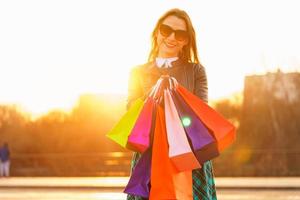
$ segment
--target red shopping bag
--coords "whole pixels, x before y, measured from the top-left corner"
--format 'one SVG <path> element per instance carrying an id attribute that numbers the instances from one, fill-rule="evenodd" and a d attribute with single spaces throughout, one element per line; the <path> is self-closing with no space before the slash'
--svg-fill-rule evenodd
<path id="1" fill-rule="evenodd" d="M 193 199 L 192 190 L 192 171 L 179 172 L 176 168 L 172 163 L 168 155 L 168 145 L 165 124 L 164 112 L 162 107 L 159 104 L 157 107 L 154 137 L 152 151 L 152 156 L 151 177 L 150 184 L 151 182 L 150 196 L 150 200 L 167 199 L 178 199 L 191 200 Z"/>
<path id="2" fill-rule="evenodd" d="M 194 112 L 177 92 L 172 91 L 171 95 L 174 102 L 177 110 L 180 117 L 187 136 L 189 139 L 191 146 L 196 157 L 200 164 L 202 164 L 209 160 L 210 160 L 218 156 L 219 154 L 218 144 L 217 141 Z"/>
<path id="3" fill-rule="evenodd" d="M 201 167 L 191 148 L 186 134 L 180 118 L 173 101 L 169 90 L 167 88 L 164 92 L 164 103 L 166 124 L 167 136 L 169 147 L 169 156 L 171 160 L 176 167 L 179 171 L 183 171 L 196 169 Z"/>
<path id="4" fill-rule="evenodd" d="M 235 140 L 236 134 L 236 129 L 232 123 L 231 123 L 210 107 L 198 97 L 194 95 L 194 94 L 190 92 L 182 86 L 181 85 L 177 85 L 176 91 L 180 94 L 188 105 L 189 105 L 199 118 L 205 125 L 210 131 L 216 139 L 218 143 L 218 148 L 220 151 L 229 146 Z"/>

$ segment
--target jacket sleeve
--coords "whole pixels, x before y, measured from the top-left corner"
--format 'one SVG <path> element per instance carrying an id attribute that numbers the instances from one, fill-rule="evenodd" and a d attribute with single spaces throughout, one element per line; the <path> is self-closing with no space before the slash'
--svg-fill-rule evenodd
<path id="1" fill-rule="evenodd" d="M 194 82 L 195 80 L 194 87 L 194 94 L 198 96 L 200 98 L 205 102 L 208 103 L 208 88 L 206 72 L 204 67 L 200 64 L 195 64 L 194 67 Z"/>
<path id="2" fill-rule="evenodd" d="M 128 87 L 127 105 L 127 107 L 126 105 L 127 111 L 131 105 L 135 100 L 143 95 L 142 93 L 142 89 L 141 85 L 139 69 L 140 68 L 136 67 L 132 69 L 131 69 L 129 78 Z"/>

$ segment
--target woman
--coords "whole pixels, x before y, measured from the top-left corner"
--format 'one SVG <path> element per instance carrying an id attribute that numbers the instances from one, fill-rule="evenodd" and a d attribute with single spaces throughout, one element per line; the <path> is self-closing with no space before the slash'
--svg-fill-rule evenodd
<path id="1" fill-rule="evenodd" d="M 10 174 L 10 153 L 9 148 L 7 143 L 5 142 L 1 148 L 0 146 L 0 177 L 3 176 L 4 176 L 8 177 Z"/>
<path id="2" fill-rule="evenodd" d="M 179 83 L 206 102 L 208 101 L 206 73 L 204 67 L 200 64 L 197 53 L 195 32 L 188 14 L 184 11 L 179 9 L 173 9 L 166 12 L 158 21 L 152 34 L 152 48 L 149 56 L 148 63 L 134 68 L 132 69 L 129 82 L 129 92 L 127 108 L 129 107 L 134 100 L 146 94 L 156 82 L 161 75 L 169 75 L 176 78 Z M 213 170 L 211 161 L 207 161 L 201 168 L 193 170 L 192 174 L 193 178 L 193 199 L 201 200 L 202 199 L 208 200 L 217 199 L 214 181 Z M 131 169 L 132 171 L 140 157 L 140 153 L 134 153 Z M 127 200 L 142 200 L 142 197 L 128 195 Z"/>

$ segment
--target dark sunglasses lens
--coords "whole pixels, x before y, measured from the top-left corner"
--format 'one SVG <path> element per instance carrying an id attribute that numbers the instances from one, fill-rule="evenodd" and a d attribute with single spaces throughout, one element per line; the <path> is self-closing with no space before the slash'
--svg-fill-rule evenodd
<path id="1" fill-rule="evenodd" d="M 176 40 L 181 41 L 186 40 L 188 38 L 188 34 L 187 31 L 182 31 L 178 30 L 175 32 L 175 36 Z"/>
<path id="2" fill-rule="evenodd" d="M 172 28 L 166 25 L 162 24 L 161 26 L 160 24 L 160 29 L 159 30 L 162 36 L 163 35 L 165 37 L 169 36 L 173 31 Z"/>

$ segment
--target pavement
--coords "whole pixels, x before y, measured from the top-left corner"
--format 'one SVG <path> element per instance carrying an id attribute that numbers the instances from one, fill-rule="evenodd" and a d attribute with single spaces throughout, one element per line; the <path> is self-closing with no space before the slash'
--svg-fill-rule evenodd
<path id="1" fill-rule="evenodd" d="M 11 188 L 20 188 L 61 189 L 106 189 L 117 190 L 125 187 L 128 181 L 128 177 L 9 177 L 5 178 L 1 177 L 0 180 L 0 189 Z M 216 177 L 215 181 L 217 189 L 257 189 L 257 190 L 261 189 L 266 190 L 266 189 L 277 190 L 281 189 L 288 190 L 300 190 L 300 177 Z"/>

